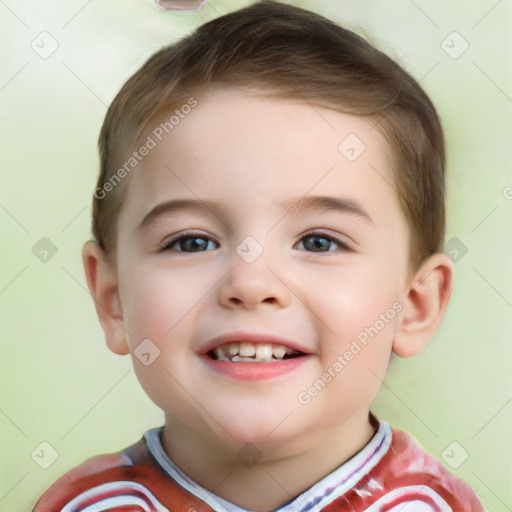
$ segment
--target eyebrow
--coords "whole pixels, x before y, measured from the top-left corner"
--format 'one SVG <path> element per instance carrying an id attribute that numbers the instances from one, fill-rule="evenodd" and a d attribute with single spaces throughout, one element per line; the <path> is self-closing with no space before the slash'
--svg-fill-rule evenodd
<path id="1" fill-rule="evenodd" d="M 358 202 L 353 199 L 329 196 L 306 196 L 299 199 L 290 199 L 278 203 L 279 207 L 289 213 L 304 214 L 312 211 L 319 212 L 323 212 L 334 211 L 355 216 L 366 222 L 373 224 L 371 217 L 363 206 Z M 222 203 L 208 200 L 190 199 L 175 199 L 158 204 L 147 213 L 136 230 L 144 230 L 156 222 L 159 218 L 174 215 L 184 211 L 202 213 L 212 213 L 218 217 L 225 217 L 225 208 Z"/>
<path id="2" fill-rule="evenodd" d="M 157 221 L 159 218 L 174 215 L 184 211 L 202 213 L 212 213 L 217 217 L 225 215 L 224 207 L 221 203 L 207 200 L 191 199 L 177 199 L 164 202 L 157 205 L 147 213 L 137 228 L 139 230 L 143 230 L 147 228 Z"/>
<path id="3" fill-rule="evenodd" d="M 334 211 L 355 216 L 368 223 L 374 224 L 367 210 L 357 201 L 351 198 L 327 196 L 305 196 L 299 200 L 295 199 L 279 202 L 279 206 L 284 209 L 288 213 L 305 213 L 313 211 L 320 212 L 325 212 Z"/>

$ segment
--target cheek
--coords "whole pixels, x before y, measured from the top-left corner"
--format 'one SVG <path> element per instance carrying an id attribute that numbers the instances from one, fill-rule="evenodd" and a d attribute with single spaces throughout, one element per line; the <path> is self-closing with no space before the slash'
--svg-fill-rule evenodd
<path id="1" fill-rule="evenodd" d="M 325 391 L 318 405 L 329 404 L 329 409 L 336 420 L 365 406 L 370 406 L 382 385 L 388 367 L 398 315 L 390 301 L 383 308 L 380 301 L 365 300 L 364 307 L 346 308 L 338 317 L 338 321 L 332 324 L 336 334 L 327 333 L 323 340 L 320 355 L 320 367 L 315 378 L 326 382 Z M 313 380 L 309 385 L 315 385 Z"/>
<path id="2" fill-rule="evenodd" d="M 373 324 L 388 312 L 387 320 L 394 317 L 394 311 L 392 307 L 400 295 L 400 284 L 396 276 L 398 269 L 388 268 L 384 269 L 380 268 L 371 261 L 362 260 L 356 265 L 350 265 L 345 268 L 341 267 L 334 272 L 310 274 L 308 283 L 304 283 L 305 287 L 302 294 L 309 309 L 313 311 L 320 321 L 320 326 L 324 325 L 322 331 L 343 339 L 356 336 L 359 332 Z"/>
<path id="3" fill-rule="evenodd" d="M 399 289 L 389 270 L 385 273 L 371 271 L 370 267 L 361 265 L 357 268 L 352 267 L 349 272 L 339 274 L 336 279 L 321 281 L 321 286 L 315 290 L 314 298 L 308 305 L 319 319 L 317 324 L 320 334 L 320 350 L 322 371 L 336 374 L 336 382 L 343 386 L 366 393 L 364 389 L 365 383 L 370 395 L 376 392 L 380 383 L 379 378 L 383 378 L 389 361 L 395 329 L 402 306 L 398 301 Z"/>
<path id="4" fill-rule="evenodd" d="M 187 315 L 194 315 L 194 309 L 200 305 L 208 290 L 207 284 L 192 273 L 188 272 L 185 276 L 181 276 L 180 272 L 156 268 L 158 269 L 140 269 L 139 276 L 134 276 L 126 282 L 123 291 L 123 312 L 127 328 L 134 343 L 145 338 L 150 338 L 157 344 L 166 343 L 171 339 L 174 332 L 179 331 L 180 325 Z"/>
<path id="5" fill-rule="evenodd" d="M 126 299 L 123 303 L 123 311 L 135 374 L 141 386 L 152 401 L 164 411 L 172 411 L 191 421 L 194 419 L 186 406 L 188 398 L 181 383 L 186 382 L 186 376 L 191 374 L 193 370 L 190 360 L 190 323 L 194 315 L 194 309 L 200 301 L 198 290 L 191 292 L 189 287 L 184 287 L 182 281 L 168 271 L 151 270 L 145 271 L 143 266 L 137 266 L 137 274 L 132 273 L 131 279 L 125 279 L 122 294 Z"/>
<path id="6" fill-rule="evenodd" d="M 352 368 L 358 368 L 366 372 L 373 368 L 376 374 L 383 374 L 388 362 L 398 317 L 397 310 L 401 309 L 401 305 L 390 297 L 383 298 L 363 296 L 360 302 L 346 302 L 337 312 L 332 310 L 331 321 L 329 326 L 330 332 L 325 331 L 325 342 L 321 348 L 322 364 L 324 368 L 330 365 L 340 357 Z"/>

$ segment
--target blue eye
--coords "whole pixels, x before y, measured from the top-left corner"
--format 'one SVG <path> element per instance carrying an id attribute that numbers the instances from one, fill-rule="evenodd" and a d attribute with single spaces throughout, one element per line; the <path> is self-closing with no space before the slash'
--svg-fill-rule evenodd
<path id="1" fill-rule="evenodd" d="M 299 242 L 303 249 L 309 252 L 332 252 L 337 250 L 350 251 L 350 247 L 345 243 L 333 237 L 320 233 L 307 233 Z"/>
<path id="2" fill-rule="evenodd" d="M 184 233 L 168 241 L 162 249 L 162 251 L 167 251 L 186 252 L 191 253 L 208 251 L 217 248 L 215 242 L 209 238 L 199 234 L 190 233 Z"/>
<path id="3" fill-rule="evenodd" d="M 190 232 L 186 232 L 175 236 L 166 242 L 160 251 L 163 252 L 171 251 L 175 252 L 192 253 L 210 251 L 218 248 L 218 243 L 203 234 Z M 334 237 L 321 233 L 308 233 L 302 237 L 298 243 L 298 249 L 309 252 L 324 253 L 339 251 L 350 252 L 351 248 L 348 244 Z"/>

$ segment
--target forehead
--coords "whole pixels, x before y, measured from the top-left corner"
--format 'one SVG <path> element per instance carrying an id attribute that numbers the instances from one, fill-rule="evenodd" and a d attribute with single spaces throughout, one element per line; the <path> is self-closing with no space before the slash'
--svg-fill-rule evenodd
<path id="1" fill-rule="evenodd" d="M 346 114 L 293 99 L 272 98 L 235 90 L 223 89 L 195 98 L 196 105 L 163 114 L 151 123 L 139 141 L 152 147 L 143 158 L 132 175 L 126 201 L 142 215 L 158 203 L 169 200 L 170 196 L 194 198 L 207 198 L 246 207 L 258 200 L 270 207 L 282 205 L 284 199 L 309 195 L 342 194 L 385 208 L 386 201 L 396 206 L 397 200 L 388 163 L 389 150 L 371 119 Z"/>

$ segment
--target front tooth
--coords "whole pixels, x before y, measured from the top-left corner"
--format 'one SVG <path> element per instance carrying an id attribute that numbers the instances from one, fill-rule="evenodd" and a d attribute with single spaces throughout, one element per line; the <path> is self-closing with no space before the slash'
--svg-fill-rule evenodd
<path id="1" fill-rule="evenodd" d="M 273 347 L 272 352 L 275 358 L 280 359 L 282 359 L 284 356 L 286 352 L 286 347 L 285 347 L 281 345 L 277 345 Z"/>
<path id="2" fill-rule="evenodd" d="M 254 358 L 250 357 L 241 357 L 237 355 L 236 355 L 232 357 L 231 362 L 247 362 L 254 363 L 256 360 Z"/>
<path id="3" fill-rule="evenodd" d="M 256 347 L 256 359 L 262 361 L 270 361 L 272 358 L 272 346 L 267 344 L 261 344 Z"/>
<path id="4" fill-rule="evenodd" d="M 239 356 L 244 357 L 253 357 L 256 353 L 256 349 L 254 345 L 249 343 L 240 343 L 239 345 L 238 352 Z"/>

